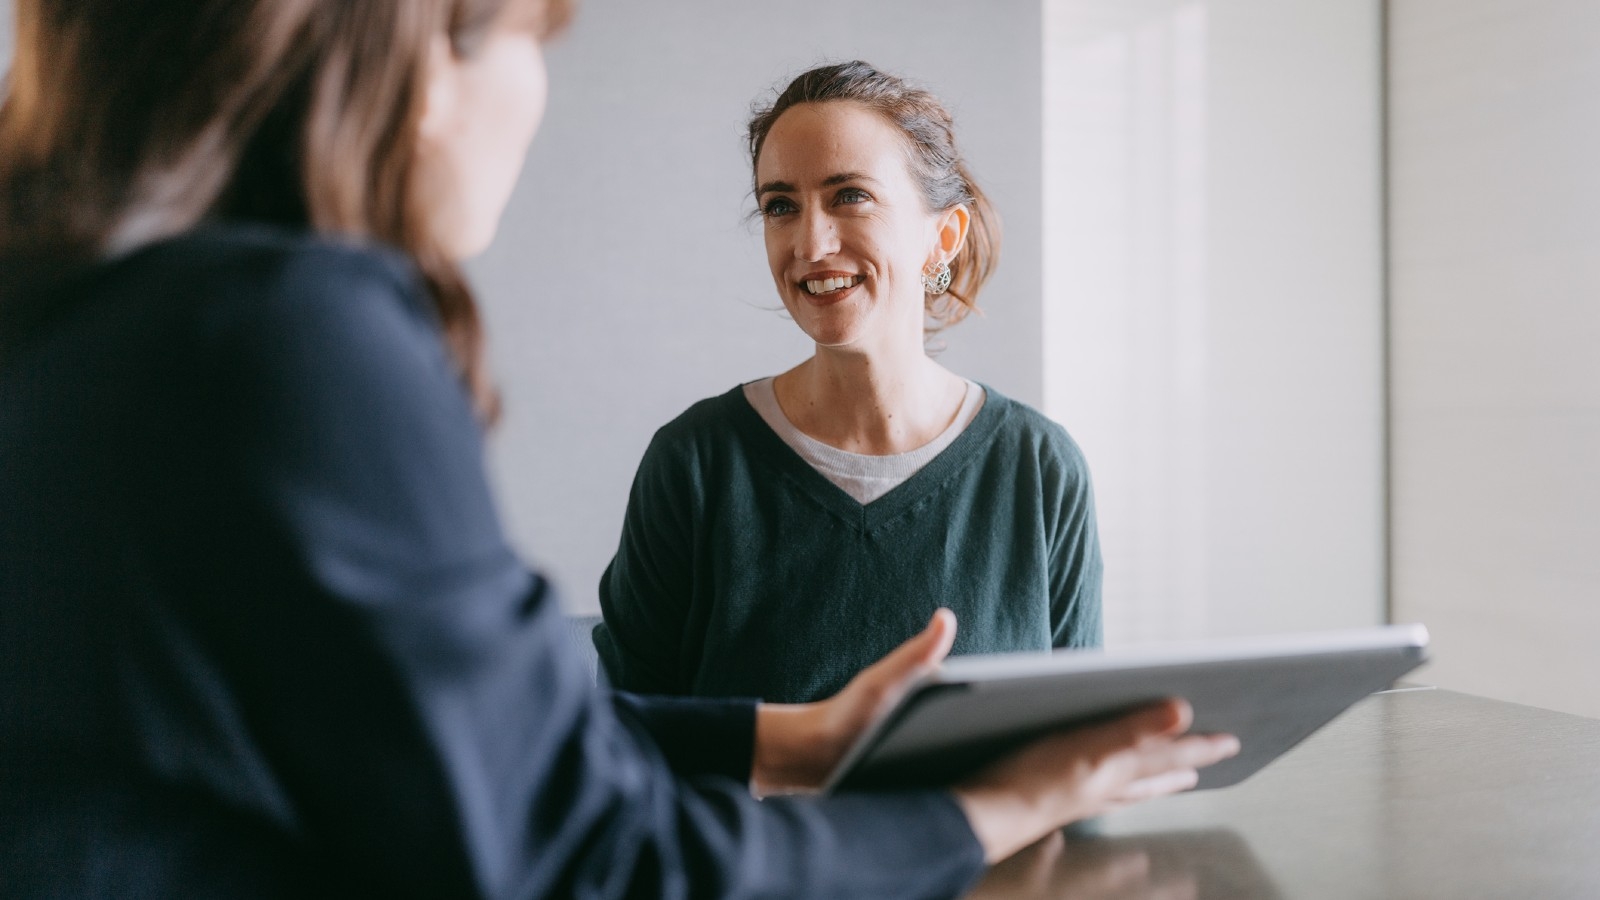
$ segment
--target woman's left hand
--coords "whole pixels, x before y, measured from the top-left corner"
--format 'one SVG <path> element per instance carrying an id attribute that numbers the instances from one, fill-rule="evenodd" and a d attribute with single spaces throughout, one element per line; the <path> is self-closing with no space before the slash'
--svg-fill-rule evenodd
<path id="1" fill-rule="evenodd" d="M 752 790 L 759 795 L 816 791 L 866 727 L 898 702 L 916 681 L 933 671 L 949 652 L 957 629 L 954 613 L 942 608 L 935 612 L 926 629 L 853 678 L 840 692 L 827 700 L 804 704 L 761 704 L 757 711 L 755 750 L 751 781 Z"/>

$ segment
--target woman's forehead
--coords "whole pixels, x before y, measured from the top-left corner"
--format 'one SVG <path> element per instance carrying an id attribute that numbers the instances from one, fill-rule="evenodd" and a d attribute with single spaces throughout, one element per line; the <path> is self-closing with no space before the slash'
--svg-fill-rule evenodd
<path id="1" fill-rule="evenodd" d="M 861 104 L 848 101 L 830 101 L 819 103 L 804 103 L 785 111 L 774 123 L 763 144 L 757 167 L 758 181 L 781 180 L 819 181 L 843 172 L 861 172 L 882 180 L 905 171 L 905 140 L 897 128 L 881 114 Z"/>

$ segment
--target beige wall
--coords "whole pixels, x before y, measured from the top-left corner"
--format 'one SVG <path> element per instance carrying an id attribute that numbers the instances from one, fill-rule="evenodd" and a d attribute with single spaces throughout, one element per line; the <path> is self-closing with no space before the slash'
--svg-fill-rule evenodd
<path id="1" fill-rule="evenodd" d="M 1394 601 L 1397 618 L 1425 620 L 1434 633 L 1436 662 L 1422 676 L 1445 687 L 1600 717 L 1600 4 L 1590 0 L 1391 0 L 1391 115 Z"/>
<path id="2" fill-rule="evenodd" d="M 1378 0 L 1045 0 L 1046 409 L 1079 437 L 1094 472 L 1106 559 L 1105 599 L 1108 643 L 1372 625 L 1384 615 L 1380 17 Z"/>

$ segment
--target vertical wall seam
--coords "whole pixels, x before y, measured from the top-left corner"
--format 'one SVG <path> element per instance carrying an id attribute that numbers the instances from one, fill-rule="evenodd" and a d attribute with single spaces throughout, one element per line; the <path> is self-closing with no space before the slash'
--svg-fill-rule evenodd
<path id="1" fill-rule="evenodd" d="M 1393 0 L 1378 0 L 1379 174 L 1380 363 L 1381 415 L 1381 461 L 1380 482 L 1382 522 L 1382 553 L 1381 560 L 1383 617 L 1386 623 L 1395 622 L 1395 531 L 1393 497 L 1394 465 L 1393 312 L 1391 175 L 1392 133 L 1391 88 L 1391 25 Z"/>

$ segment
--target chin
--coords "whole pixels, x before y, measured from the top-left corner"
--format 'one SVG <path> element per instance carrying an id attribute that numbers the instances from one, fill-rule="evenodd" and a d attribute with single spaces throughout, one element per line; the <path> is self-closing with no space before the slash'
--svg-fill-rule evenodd
<path id="1" fill-rule="evenodd" d="M 846 350 L 860 344 L 861 335 L 854 333 L 820 332 L 812 331 L 807 334 L 819 348 L 825 348 L 835 350 Z"/>
<path id="2" fill-rule="evenodd" d="M 458 203 L 434 218 L 432 229 L 437 248 L 455 262 L 460 263 L 478 256 L 487 250 L 494 242 L 505 205 L 486 202 L 482 200 L 473 201 L 463 197 Z"/>
<path id="3" fill-rule="evenodd" d="M 488 249 L 494 238 L 494 230 L 489 230 L 483 233 L 461 232 L 450 235 L 441 241 L 441 248 L 456 262 L 463 262 L 478 256 Z"/>
<path id="4" fill-rule="evenodd" d="M 805 323 L 797 322 L 800 328 L 805 335 L 816 344 L 823 347 L 843 347 L 853 343 L 860 338 L 856 329 L 814 322 Z"/>
<path id="5" fill-rule="evenodd" d="M 846 347 L 859 341 L 863 335 L 862 323 L 858 317 L 851 315 L 843 316 L 824 314 L 820 315 L 814 310 L 798 310 L 799 316 L 793 306 L 789 310 L 791 317 L 806 336 L 819 346 L 833 348 Z"/>

